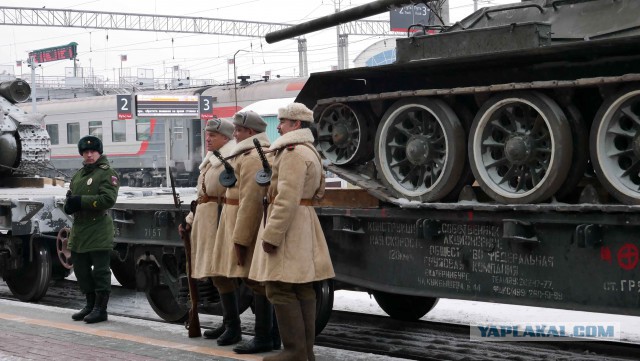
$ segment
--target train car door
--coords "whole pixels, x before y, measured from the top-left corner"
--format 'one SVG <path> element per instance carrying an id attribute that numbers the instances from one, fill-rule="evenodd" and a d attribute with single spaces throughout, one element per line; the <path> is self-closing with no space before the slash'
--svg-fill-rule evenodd
<path id="1" fill-rule="evenodd" d="M 198 171 L 197 167 L 201 164 L 203 158 L 204 144 L 204 140 L 202 136 L 203 130 L 206 125 L 206 121 L 198 119 L 191 119 L 189 152 L 191 153 L 192 161 L 194 167 L 193 171 Z"/>

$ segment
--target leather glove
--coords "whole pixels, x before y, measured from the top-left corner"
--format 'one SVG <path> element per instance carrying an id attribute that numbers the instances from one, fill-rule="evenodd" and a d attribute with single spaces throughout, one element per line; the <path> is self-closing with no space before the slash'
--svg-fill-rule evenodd
<path id="1" fill-rule="evenodd" d="M 64 211 L 65 213 L 70 215 L 75 213 L 81 210 L 81 196 L 76 196 L 70 195 L 68 192 L 68 196 L 65 203 L 64 207 Z"/>
<path id="2" fill-rule="evenodd" d="M 237 264 L 240 266 L 244 266 L 245 263 L 247 250 L 246 247 L 239 244 L 234 244 L 234 248 L 237 259 Z"/>
<path id="3" fill-rule="evenodd" d="M 278 247 L 267 242 L 263 240 L 262 243 L 262 247 L 265 252 L 269 254 L 275 253 Z"/>

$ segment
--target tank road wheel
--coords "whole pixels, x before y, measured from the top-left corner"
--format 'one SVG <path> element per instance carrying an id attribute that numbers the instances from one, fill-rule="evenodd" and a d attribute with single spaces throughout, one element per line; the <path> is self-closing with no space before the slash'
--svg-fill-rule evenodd
<path id="1" fill-rule="evenodd" d="M 317 128 L 318 134 L 318 146 L 324 156 L 335 165 L 344 165 L 353 164 L 371 155 L 371 145 L 373 137 L 372 115 L 357 106 L 338 103 L 329 106 L 323 110 L 318 120 Z"/>
<path id="2" fill-rule="evenodd" d="M 22 301 L 31 302 L 35 302 L 41 299 L 46 294 L 52 275 L 52 258 L 48 248 L 43 244 L 37 242 L 34 243 L 33 258 L 33 262 L 28 262 L 28 257 L 26 257 L 24 267 L 5 278 L 6 283 L 13 295 Z"/>
<path id="3" fill-rule="evenodd" d="M 316 322 L 315 329 L 316 335 L 320 334 L 328 322 L 331 315 L 334 298 L 334 286 L 331 280 L 320 281 L 314 282 L 314 287 L 316 294 Z"/>
<path id="4" fill-rule="evenodd" d="M 572 195 L 579 193 L 577 187 L 580 182 L 588 172 L 589 154 L 584 151 L 573 151 L 570 169 L 564 182 L 555 194 L 556 199 L 560 201 L 570 203 Z M 575 105 L 570 104 L 562 107 L 570 126 L 573 145 L 573 149 L 580 150 L 588 149 L 589 136 L 587 127 L 581 113 Z"/>
<path id="5" fill-rule="evenodd" d="M 155 285 L 146 290 L 145 292 L 148 302 L 157 315 L 161 317 L 164 320 L 170 322 L 176 322 L 180 323 L 187 320 L 189 309 L 180 305 L 174 297 L 169 286 L 161 284 L 159 285 Z"/>
<path id="6" fill-rule="evenodd" d="M 377 291 L 373 293 L 374 297 L 379 306 L 392 318 L 405 321 L 414 321 L 420 319 L 430 311 L 438 303 L 438 298 L 413 296 L 393 294 Z"/>
<path id="7" fill-rule="evenodd" d="M 464 130 L 457 116 L 449 106 L 439 99 L 421 98 L 401 99 L 387 110 L 377 131 L 375 143 L 375 162 L 382 181 L 397 197 L 424 202 L 440 200 L 449 194 L 456 186 L 464 168 L 466 151 L 466 143 Z"/>
<path id="8" fill-rule="evenodd" d="M 566 117 L 557 103 L 542 93 L 534 92 L 519 92 L 498 95 L 491 98 L 482 106 L 473 122 L 470 132 L 469 158 L 475 178 L 482 188 L 492 199 L 504 203 L 536 203 L 550 198 L 564 182 L 570 169 L 572 156 L 572 140 L 571 131 Z"/>
<path id="9" fill-rule="evenodd" d="M 640 89 L 636 88 L 627 88 L 607 98 L 598 111 L 591 129 L 590 140 L 591 159 L 598 178 L 604 187 L 617 199 L 625 204 L 636 205 L 640 204 Z"/>
<path id="10" fill-rule="evenodd" d="M 124 288 L 131 289 L 136 289 L 136 267 L 135 260 L 132 253 L 129 253 L 128 246 L 127 244 L 117 244 L 114 250 L 111 251 L 110 264 L 111 270 L 115 278 Z"/>

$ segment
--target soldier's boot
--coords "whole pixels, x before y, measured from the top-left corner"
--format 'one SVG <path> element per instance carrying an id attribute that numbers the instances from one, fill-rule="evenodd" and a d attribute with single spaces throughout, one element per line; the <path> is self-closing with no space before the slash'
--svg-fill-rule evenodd
<path id="1" fill-rule="evenodd" d="M 92 311 L 88 315 L 83 318 L 86 323 L 94 323 L 106 321 L 108 319 L 107 310 L 107 306 L 109 298 L 109 292 L 104 291 L 96 292 L 96 299 L 94 307 Z"/>
<path id="2" fill-rule="evenodd" d="M 271 332 L 271 334 L 273 345 L 273 350 L 280 350 L 281 348 L 281 341 L 278 324 L 277 319 L 275 315 L 275 309 L 272 317 L 273 321 Z"/>
<path id="3" fill-rule="evenodd" d="M 209 329 L 205 330 L 203 334 L 204 338 L 211 339 L 216 339 L 220 337 L 224 332 L 226 328 L 223 320 L 223 324 L 213 329 Z"/>
<path id="4" fill-rule="evenodd" d="M 306 345 L 305 328 L 300 302 L 296 301 L 292 303 L 283 305 L 274 305 L 279 325 L 280 334 L 284 348 L 284 350 L 275 355 L 264 357 L 263 361 L 303 361 L 307 359 Z"/>
<path id="5" fill-rule="evenodd" d="M 81 310 L 77 312 L 72 315 L 72 319 L 75 321 L 79 321 L 84 319 L 84 317 L 88 315 L 93 309 L 95 304 L 96 296 L 95 292 L 90 292 L 86 294 L 85 293 L 86 299 L 86 305 Z"/>
<path id="6" fill-rule="evenodd" d="M 302 314 L 305 326 L 306 345 L 307 357 L 308 361 L 315 361 L 315 356 L 313 350 L 315 338 L 316 301 L 316 299 L 311 299 L 309 300 L 304 300 L 300 301 L 301 305 Z"/>
<path id="7" fill-rule="evenodd" d="M 240 344 L 233 348 L 233 351 L 240 354 L 249 354 L 272 351 L 273 349 L 273 341 L 271 333 L 273 318 L 273 307 L 265 295 L 254 294 L 255 329 L 255 336 L 251 339 Z"/>
<path id="8" fill-rule="evenodd" d="M 223 308 L 223 324 L 225 327 L 225 331 L 217 339 L 217 345 L 223 346 L 235 344 L 241 340 L 241 330 L 238 306 L 237 303 L 235 292 L 231 292 L 220 295 Z"/>

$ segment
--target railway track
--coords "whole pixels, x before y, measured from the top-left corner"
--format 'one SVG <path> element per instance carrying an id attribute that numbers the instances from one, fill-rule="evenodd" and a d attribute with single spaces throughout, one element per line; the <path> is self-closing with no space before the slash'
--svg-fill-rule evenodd
<path id="1" fill-rule="evenodd" d="M 469 326 L 424 321 L 408 322 L 395 320 L 388 317 L 351 312 L 334 311 L 328 324 L 316 340 L 316 345 L 339 350 L 355 351 L 414 360 L 493 360 L 498 359 L 521 360 L 640 360 L 640 345 L 616 342 L 571 341 L 557 342 L 475 342 L 469 340 Z M 156 315 L 150 307 L 144 294 L 118 286 L 113 286 L 109 307 L 110 314 L 156 322 L 165 322 Z M 52 283 L 47 294 L 39 303 L 45 305 L 79 310 L 84 304 L 84 300 L 74 281 L 63 280 Z M 251 312 L 245 312 L 242 319 L 244 333 L 248 335 L 253 333 L 253 318 Z M 208 315 L 201 315 L 203 328 L 219 323 L 219 318 Z M 0 298 L 16 300 L 4 283 L 0 283 Z"/>

